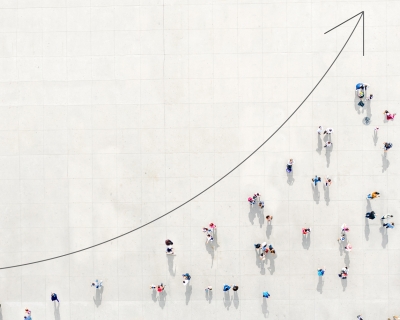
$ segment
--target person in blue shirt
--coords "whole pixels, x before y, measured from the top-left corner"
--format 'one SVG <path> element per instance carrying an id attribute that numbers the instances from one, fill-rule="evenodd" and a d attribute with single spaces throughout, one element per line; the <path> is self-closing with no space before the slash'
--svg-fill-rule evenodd
<path id="1" fill-rule="evenodd" d="M 263 298 L 269 298 L 270 296 L 269 292 L 268 291 L 264 291 L 266 292 L 263 292 Z"/>
<path id="2" fill-rule="evenodd" d="M 383 226 L 387 228 L 394 228 L 395 223 L 394 222 L 390 222 L 388 223 L 384 223 Z"/>
<path id="3" fill-rule="evenodd" d="M 323 269 L 321 268 L 317 270 L 318 274 L 318 276 L 323 276 L 325 272 L 326 268 L 325 270 L 325 266 Z"/>
<path id="4" fill-rule="evenodd" d="M 51 301 L 55 301 L 59 302 L 58 298 L 56 293 L 51 293 Z"/>
<path id="5" fill-rule="evenodd" d="M 225 292 L 230 290 L 231 287 L 229 285 L 225 284 L 224 283 L 223 291 L 225 291 Z"/>

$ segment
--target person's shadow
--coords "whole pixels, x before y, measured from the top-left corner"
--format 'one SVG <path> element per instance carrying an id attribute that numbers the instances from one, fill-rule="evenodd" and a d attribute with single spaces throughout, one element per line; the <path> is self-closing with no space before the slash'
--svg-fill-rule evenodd
<path id="1" fill-rule="evenodd" d="M 368 242 L 369 238 L 370 231 L 368 218 L 364 218 L 366 219 L 364 231 L 365 237 Z"/>
<path id="2" fill-rule="evenodd" d="M 358 113 L 359 115 L 361 112 L 361 108 L 358 104 L 361 100 L 357 95 L 357 90 L 355 93 L 354 103 L 354 107 L 355 109 Z"/>
<path id="3" fill-rule="evenodd" d="M 159 298 L 159 305 L 161 308 L 162 310 L 165 306 L 166 302 L 166 298 L 167 294 L 165 290 L 161 292 L 160 291 Z"/>
<path id="4" fill-rule="evenodd" d="M 171 276 L 175 276 L 176 273 L 176 269 L 174 269 L 174 259 L 175 255 L 167 255 L 169 271 Z"/>
<path id="5" fill-rule="evenodd" d="M 96 289 L 96 300 L 94 296 L 93 299 L 93 300 L 97 308 L 98 307 L 101 305 L 102 301 L 102 296 L 104 289 L 103 285 L 101 288 L 102 289 Z"/>
<path id="6" fill-rule="evenodd" d="M 324 184 L 324 198 L 327 206 L 328 206 L 330 201 L 329 192 L 329 186 L 325 186 Z"/>
<path id="7" fill-rule="evenodd" d="M 308 250 L 310 246 L 310 234 L 308 233 L 309 234 L 303 235 L 302 240 L 302 245 L 304 249 Z"/>
<path id="8" fill-rule="evenodd" d="M 332 150 L 330 149 L 333 147 L 326 147 L 326 152 L 325 154 L 327 163 L 327 167 L 329 167 L 330 163 L 330 159 Z"/>
<path id="9" fill-rule="evenodd" d="M 366 100 L 365 103 L 364 109 L 365 108 L 367 113 L 367 117 L 371 118 L 372 117 L 371 106 L 371 100 Z"/>
<path id="10" fill-rule="evenodd" d="M 254 220 L 256 216 L 258 210 L 256 205 L 250 205 L 250 209 L 248 215 L 249 217 L 249 221 L 252 223 L 250 224 L 254 224 Z"/>
<path id="11" fill-rule="evenodd" d="M 240 303 L 239 298 L 237 291 L 232 291 L 234 292 L 233 295 L 234 295 L 233 298 L 233 303 L 235 308 L 238 309 Z"/>
<path id="12" fill-rule="evenodd" d="M 389 160 L 387 158 L 387 153 L 384 153 L 382 156 L 382 173 L 387 170 L 390 164 Z"/>
<path id="13" fill-rule="evenodd" d="M 213 291 L 211 290 L 205 290 L 206 299 L 209 303 L 210 305 L 213 297 Z"/>
<path id="14" fill-rule="evenodd" d="M 317 286 L 317 290 L 321 295 L 323 292 L 323 288 L 324 282 L 321 276 L 319 276 L 319 280 Z"/>
<path id="15" fill-rule="evenodd" d="M 382 247 L 385 248 L 386 248 L 386 246 L 388 242 L 388 237 L 387 230 L 383 225 L 380 227 L 380 231 L 382 235 Z"/>
<path id="16" fill-rule="evenodd" d="M 272 226 L 271 222 L 267 222 L 266 233 L 267 238 L 269 239 L 272 233 Z"/>
<path id="17" fill-rule="evenodd" d="M 287 181 L 288 185 L 293 185 L 295 180 L 293 176 L 293 170 L 289 173 L 288 171 L 287 174 Z"/>
<path id="18" fill-rule="evenodd" d="M 186 289 L 185 295 L 186 297 L 186 304 L 187 306 L 189 302 L 191 297 L 192 291 L 192 286 L 189 284 L 187 284 Z"/>
<path id="19" fill-rule="evenodd" d="M 151 296 L 153 301 L 156 302 L 157 300 L 157 290 L 156 289 L 152 289 L 152 296 Z"/>
<path id="20" fill-rule="evenodd" d="M 377 132 L 379 131 L 375 130 L 374 131 L 373 140 L 375 147 L 377 145 L 378 137 L 378 133 Z"/>
<path id="21" fill-rule="evenodd" d="M 272 276 L 275 271 L 275 263 L 274 261 L 276 257 L 276 254 L 269 254 L 268 256 L 268 260 L 270 261 L 268 269 L 269 271 Z"/>
<path id="22" fill-rule="evenodd" d="M 259 221 L 260 229 L 263 226 L 265 218 L 264 215 L 264 209 L 262 208 L 260 208 L 259 212 L 257 212 L 258 217 Z"/>
<path id="23" fill-rule="evenodd" d="M 211 241 L 209 243 L 205 242 L 205 246 L 207 251 L 210 255 L 212 260 L 211 259 L 211 263 L 212 261 L 211 266 L 212 269 L 213 265 L 215 251 L 214 247 Z M 214 242 L 216 241 L 214 237 Z"/>
<path id="24" fill-rule="evenodd" d="M 54 301 L 54 316 L 55 320 L 60 320 L 60 313 L 59 309 L 60 307 L 60 303 L 56 303 L 56 301 Z M 2 319 L 1 316 L 0 319 Z"/>
<path id="25" fill-rule="evenodd" d="M 2 310 L 0 306 L 0 320 L 3 320 Z"/>
<path id="26" fill-rule="evenodd" d="M 347 279 L 341 279 L 341 283 L 342 285 L 343 291 L 345 291 L 347 286 Z"/>
<path id="27" fill-rule="evenodd" d="M 229 309 L 232 303 L 229 293 L 229 291 L 225 291 L 224 294 L 224 299 L 223 297 L 225 309 L 226 307 L 229 311 Z"/>
<path id="28" fill-rule="evenodd" d="M 314 183 L 313 181 L 311 185 L 313 193 L 313 198 L 317 205 L 319 203 L 320 197 L 320 193 L 318 189 L 318 183 L 314 187 Z"/>
<path id="29" fill-rule="evenodd" d="M 263 298 L 263 302 L 261 306 L 262 308 L 262 312 L 264 316 L 265 319 L 269 314 L 267 302 L 267 300 L 266 302 L 267 298 Z"/>
<path id="30" fill-rule="evenodd" d="M 316 151 L 320 154 L 321 154 L 323 146 L 322 145 L 322 141 L 321 136 L 322 135 L 318 134 L 317 135 L 318 142 Z"/>
<path id="31" fill-rule="evenodd" d="M 345 251 L 345 256 L 344 261 L 346 266 L 350 266 L 350 257 L 349 252 Z"/>

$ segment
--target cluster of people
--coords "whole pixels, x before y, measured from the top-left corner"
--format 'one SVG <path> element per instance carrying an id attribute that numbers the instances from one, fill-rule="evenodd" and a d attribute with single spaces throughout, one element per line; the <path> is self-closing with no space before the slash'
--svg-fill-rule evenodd
<path id="1" fill-rule="evenodd" d="M 325 130 L 324 131 L 323 126 L 319 126 L 317 130 L 318 135 L 325 134 L 323 135 L 328 135 L 328 139 L 329 138 L 325 143 L 324 147 L 327 148 L 331 147 L 333 145 L 331 141 L 331 134 L 335 131 L 331 128 L 328 128 Z"/>
<path id="2" fill-rule="evenodd" d="M 320 182 L 322 182 L 321 177 L 320 177 L 316 175 L 315 176 L 315 177 L 311 179 L 315 187 Z M 328 175 L 325 179 L 325 187 L 327 187 L 331 186 L 332 182 L 332 180 Z"/>
<path id="3" fill-rule="evenodd" d="M 231 288 L 231 286 L 230 286 L 226 284 L 224 284 L 223 287 L 223 291 L 226 292 L 230 290 Z M 234 291 L 238 291 L 239 287 L 238 286 L 233 284 L 232 287 L 233 292 Z"/>
<path id="4" fill-rule="evenodd" d="M 206 242 L 208 243 L 209 241 L 213 242 L 214 240 L 214 233 L 216 230 L 216 226 L 215 224 L 211 222 L 209 225 L 209 227 L 203 227 L 203 233 L 207 234 L 206 235 Z"/>
<path id="5" fill-rule="evenodd" d="M 150 287 L 150 290 L 151 288 L 154 292 L 155 290 L 160 293 L 163 292 L 166 286 L 166 284 L 165 286 L 162 282 L 161 284 L 156 286 L 157 285 L 152 284 Z"/>
<path id="6" fill-rule="evenodd" d="M 254 206 L 252 205 L 256 204 L 257 201 L 260 202 L 260 194 L 258 193 L 253 193 L 255 194 L 251 197 L 248 197 L 248 201 L 251 206 Z"/>
<path id="7" fill-rule="evenodd" d="M 173 242 L 171 240 L 167 239 L 166 241 L 165 239 L 166 250 L 166 254 L 172 255 L 176 254 L 174 252 L 173 246 L 172 248 Z"/>
<path id="8" fill-rule="evenodd" d="M 271 243 L 268 246 L 267 242 L 263 242 L 261 245 L 260 243 L 254 244 L 255 249 L 258 250 L 260 260 L 264 261 L 266 256 L 268 253 L 269 251 L 271 254 L 275 254 L 276 252 Z"/>

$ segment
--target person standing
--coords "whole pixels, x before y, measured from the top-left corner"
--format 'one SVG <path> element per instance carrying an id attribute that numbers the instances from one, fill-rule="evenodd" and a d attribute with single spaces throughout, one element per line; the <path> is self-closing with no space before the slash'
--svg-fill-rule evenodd
<path id="1" fill-rule="evenodd" d="M 392 114 L 388 112 L 390 111 L 386 110 L 384 112 L 385 116 L 386 114 L 386 119 L 389 120 L 394 120 L 394 118 L 396 114 L 397 113 Z"/>
<path id="2" fill-rule="evenodd" d="M 262 209 L 264 208 L 264 201 L 262 201 L 260 200 L 258 204 L 259 208 Z"/>
<path id="3" fill-rule="evenodd" d="M 229 285 L 225 284 L 224 283 L 223 290 L 225 292 L 226 292 L 230 290 L 231 288 Z"/>
<path id="4" fill-rule="evenodd" d="M 155 290 L 156 289 L 156 285 L 152 284 L 150 287 L 150 289 Z"/>
<path id="5" fill-rule="evenodd" d="M 340 274 L 338 274 L 339 277 L 343 279 L 347 279 L 348 273 L 348 268 L 347 266 L 343 268 L 342 269 Z"/>
<path id="6" fill-rule="evenodd" d="M 165 284 L 164 286 L 162 282 L 161 284 L 157 286 L 157 291 L 160 293 L 164 291 L 165 287 Z"/>
<path id="7" fill-rule="evenodd" d="M 100 280 L 100 282 L 97 278 L 95 281 L 95 283 L 94 281 L 91 285 L 93 288 L 93 285 L 96 289 L 100 289 L 103 285 L 103 280 Z"/>
<path id="8" fill-rule="evenodd" d="M 209 224 L 210 230 L 212 230 L 213 234 L 216 230 L 217 226 L 212 222 Z"/>
<path id="9" fill-rule="evenodd" d="M 358 314 L 357 319 L 359 320 L 363 320 L 363 319 L 360 314 L 359 316 Z"/>
<path id="10" fill-rule="evenodd" d="M 205 290 L 208 294 L 209 291 L 212 291 L 212 286 L 207 286 L 209 287 L 205 288 Z"/>
<path id="11" fill-rule="evenodd" d="M 238 292 L 239 287 L 238 286 L 233 284 L 232 290 L 236 292 L 237 290 Z"/>
<path id="12" fill-rule="evenodd" d="M 341 229 L 342 233 L 347 232 L 349 232 L 349 230 L 348 226 L 344 223 L 341 227 Z"/>
<path id="13" fill-rule="evenodd" d="M 268 291 L 264 291 L 266 292 L 263 292 L 263 298 L 267 298 L 267 300 L 270 296 L 270 295 Z"/>
<path id="14" fill-rule="evenodd" d="M 266 216 L 267 224 L 268 222 L 271 223 L 271 221 L 273 218 L 273 216 L 268 215 Z"/>
<path id="15" fill-rule="evenodd" d="M 332 182 L 332 180 L 327 176 L 325 180 L 325 186 L 327 187 L 331 186 Z"/>
<path id="16" fill-rule="evenodd" d="M 367 212 L 365 216 L 367 218 L 372 220 L 375 219 L 375 212 L 373 211 L 369 212 Z"/>
<path id="17" fill-rule="evenodd" d="M 191 279 L 191 277 L 189 273 L 184 273 L 186 274 L 182 274 L 183 280 L 183 285 L 187 285 Z"/>
<path id="18" fill-rule="evenodd" d="M 173 247 L 169 246 L 167 246 L 166 249 L 166 254 L 170 255 L 174 255 L 174 251 Z"/>
<path id="19" fill-rule="evenodd" d="M 322 277 L 324 274 L 326 269 L 324 268 L 326 267 L 322 268 L 321 268 L 317 270 L 318 276 Z"/>
<path id="20" fill-rule="evenodd" d="M 261 248 L 261 244 L 259 243 L 255 244 L 254 245 L 255 249 L 259 249 L 258 250 Z"/>
<path id="21" fill-rule="evenodd" d="M 326 148 L 328 148 L 332 146 L 333 144 L 331 143 L 333 142 L 327 141 L 324 146 Z"/>
<path id="22" fill-rule="evenodd" d="M 57 301 L 59 304 L 60 301 L 58 299 L 57 294 L 52 292 L 51 295 L 51 301 Z"/>
<path id="23" fill-rule="evenodd" d="M 292 167 L 294 164 L 295 163 L 293 159 L 289 159 L 288 164 L 287 162 L 287 167 L 286 169 L 287 173 L 291 173 L 292 171 Z"/>
<path id="24" fill-rule="evenodd" d="M 205 243 L 211 242 L 209 241 L 213 242 L 214 239 L 210 233 L 208 233 L 207 236 L 207 242 Z"/>
<path id="25" fill-rule="evenodd" d="M 386 214 L 388 215 L 384 215 L 381 217 L 381 221 L 382 220 L 388 219 L 393 217 L 393 215 Z"/>
<path id="26" fill-rule="evenodd" d="M 388 222 L 390 223 L 385 223 L 382 225 L 386 228 L 394 228 L 395 224 L 394 222 Z"/>
<path id="27" fill-rule="evenodd" d="M 302 234 L 305 235 L 306 235 L 311 232 L 311 229 L 309 228 L 302 228 Z"/>
<path id="28" fill-rule="evenodd" d="M 345 251 L 350 252 L 351 252 L 352 249 L 352 245 L 351 244 L 347 244 L 345 247 Z"/>
<path id="29" fill-rule="evenodd" d="M 318 135 L 322 135 L 321 134 L 324 130 L 322 126 L 319 126 L 317 130 Z"/>
<path id="30" fill-rule="evenodd" d="M 389 142 L 384 142 L 383 145 L 384 143 L 384 148 L 383 146 L 384 152 L 387 152 L 391 147 L 392 149 L 393 144 Z"/>
<path id="31" fill-rule="evenodd" d="M 165 239 L 165 244 L 166 246 L 170 246 L 174 244 L 173 243 L 171 240 L 167 239 L 166 241 Z"/>
<path id="32" fill-rule="evenodd" d="M 314 178 L 312 178 L 312 182 L 314 183 L 314 186 L 316 186 L 318 182 L 321 182 L 321 177 L 318 177 L 316 174 Z"/>
<path id="33" fill-rule="evenodd" d="M 372 192 L 372 193 L 367 195 L 367 199 L 371 199 L 372 200 L 376 198 L 380 197 L 380 193 L 376 191 Z"/>

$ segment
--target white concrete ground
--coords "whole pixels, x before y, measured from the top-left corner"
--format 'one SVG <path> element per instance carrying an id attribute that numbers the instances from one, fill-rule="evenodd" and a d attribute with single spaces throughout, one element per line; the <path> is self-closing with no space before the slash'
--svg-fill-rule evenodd
<path id="1" fill-rule="evenodd" d="M 223 181 L 174 213 L 128 236 L 96 248 L 58 260 L 0 272 L 0 320 L 23 319 L 23 308 L 31 308 L 33 320 L 148 319 L 355 319 L 360 312 L 368 320 L 385 319 L 400 312 L 400 226 L 386 231 L 380 226 L 380 215 L 390 213 L 399 225 L 400 119 L 386 123 L 382 111 L 400 112 L 398 92 L 400 85 L 400 1 L 167 0 L 0 0 L 0 267 L 33 261 L 77 250 L 126 232 L 169 211 L 213 183 L 260 145 L 303 100 L 336 56 L 356 23 L 355 19 L 328 34 L 322 33 L 361 11 L 365 10 L 365 53 L 362 57 L 362 24 L 330 72 L 301 109 L 258 153 Z M 362 110 L 355 106 L 354 89 L 357 82 L 370 83 L 374 100 Z M 252 244 L 265 241 L 273 244 L 278 254 L 260 265 Z M 317 126 L 334 127 L 333 150 L 327 153 L 316 133 Z M 347 255 L 336 241 L 343 222 L 350 226 L 349 240 L 355 249 Z M 212 221 L 219 226 L 214 249 L 206 243 L 201 228 Z M 332 187 L 313 190 L 310 179 L 316 174 L 333 178 Z M 265 203 L 265 210 L 249 209 L 246 198 L 259 191 Z M 164 239 L 173 239 L 176 257 L 165 257 Z M 152 295 L 149 284 L 167 284 L 165 295 Z M 295 159 L 293 179 L 287 177 L 284 166 L 290 157 Z M 222 284 L 239 284 L 239 292 L 223 295 Z M 336 274 L 346 265 L 350 267 L 348 281 L 341 281 Z M 104 280 L 104 290 L 96 292 L 89 284 L 97 278 Z M 310 242 L 302 241 L 301 227 L 312 227 Z M 192 276 L 190 287 L 183 287 L 181 274 L 188 271 Z M 365 196 L 376 189 L 383 197 L 367 203 Z M 382 142 L 392 141 L 394 148 L 384 158 Z M 366 223 L 363 215 L 372 208 L 379 217 Z M 50 291 L 59 294 L 60 306 L 50 301 Z M 317 275 L 317 267 L 327 267 L 322 283 Z M 204 287 L 214 286 L 213 296 L 206 297 Z M 366 114 L 372 114 L 370 126 L 361 123 Z M 274 215 L 272 226 L 266 225 L 265 214 Z M 272 295 L 266 302 L 261 296 L 265 289 Z M 373 127 L 380 126 L 377 140 L 373 136 Z"/>

